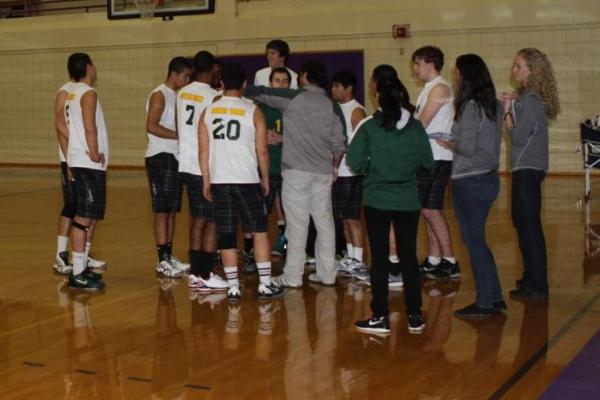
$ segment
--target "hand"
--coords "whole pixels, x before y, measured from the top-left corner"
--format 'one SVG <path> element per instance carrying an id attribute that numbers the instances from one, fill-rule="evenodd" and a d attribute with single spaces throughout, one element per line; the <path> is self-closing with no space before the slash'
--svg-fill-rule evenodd
<path id="1" fill-rule="evenodd" d="M 75 179 L 71 170 L 68 166 L 67 168 L 67 176 L 69 181 L 74 182 L 75 180 Z"/>
<path id="2" fill-rule="evenodd" d="M 516 99 L 516 95 L 514 93 L 506 92 L 502 92 L 498 97 L 498 98 L 503 105 L 504 111 L 505 113 L 511 110 L 512 105 L 515 99 Z"/>
<path id="3" fill-rule="evenodd" d="M 336 182 L 337 179 L 339 174 L 339 169 L 334 167 L 333 170 L 332 174 L 333 178 L 333 181 L 331 182 Z"/>
<path id="4" fill-rule="evenodd" d="M 438 144 L 443 147 L 449 150 L 452 150 L 453 145 L 452 141 L 441 139 L 437 138 L 439 139 L 435 139 Z"/>
<path id="5" fill-rule="evenodd" d="M 100 163 L 103 167 L 105 164 L 105 157 L 103 153 L 92 152 L 86 151 L 86 153 L 93 162 Z"/>
<path id="6" fill-rule="evenodd" d="M 208 200 L 209 202 L 213 202 L 213 199 L 211 191 L 211 184 L 205 180 L 205 182 L 203 185 L 203 194 L 207 201 Z"/>
<path id="7" fill-rule="evenodd" d="M 270 145 L 277 145 L 282 143 L 283 139 L 282 135 L 272 130 L 268 130 L 267 143 Z"/>
<path id="8" fill-rule="evenodd" d="M 265 197 L 269 195 L 270 188 L 269 187 L 269 182 L 268 178 L 263 178 L 260 183 L 262 190 L 263 196 Z"/>

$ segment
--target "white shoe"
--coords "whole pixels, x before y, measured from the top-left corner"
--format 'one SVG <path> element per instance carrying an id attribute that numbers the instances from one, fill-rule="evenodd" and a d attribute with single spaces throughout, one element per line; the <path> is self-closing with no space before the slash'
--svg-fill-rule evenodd
<path id="1" fill-rule="evenodd" d="M 211 273 L 210 278 L 206 280 L 200 277 L 198 278 L 203 286 L 210 291 L 227 291 L 229 287 L 227 281 L 222 278 L 218 275 Z"/>
<path id="2" fill-rule="evenodd" d="M 170 262 L 166 260 L 161 260 L 156 266 L 156 272 L 167 277 L 174 278 L 179 278 L 183 275 L 182 271 L 175 268 L 174 267 Z"/>
<path id="3" fill-rule="evenodd" d="M 307 255 L 305 260 L 305 264 L 311 265 L 316 264 L 316 258 Z"/>
<path id="4" fill-rule="evenodd" d="M 102 269 L 106 267 L 107 263 L 104 261 L 95 259 L 91 256 L 88 256 L 87 267 L 93 269 Z"/>
<path id="5" fill-rule="evenodd" d="M 353 263 L 354 259 L 351 257 L 344 256 L 339 262 L 338 261 L 339 266 L 346 268 Z"/>
<path id="6" fill-rule="evenodd" d="M 227 293 L 227 297 L 229 301 L 239 301 L 241 298 L 241 290 L 239 285 L 233 285 L 228 288 Z"/>
<path id="7" fill-rule="evenodd" d="M 370 279 L 370 272 L 368 268 L 363 263 L 362 267 L 354 269 L 352 275 L 356 279 L 365 283 L 368 283 Z"/>
<path id="8" fill-rule="evenodd" d="M 191 266 L 189 263 L 182 262 L 179 258 L 173 255 L 170 256 L 172 266 L 176 269 L 181 271 L 183 273 L 189 273 Z"/>
<path id="9" fill-rule="evenodd" d="M 258 288 L 257 295 L 260 300 L 266 300 L 282 296 L 284 292 L 283 287 L 274 285 L 273 283 L 269 284 L 271 285 L 259 284 Z"/>
<path id="10" fill-rule="evenodd" d="M 403 278 L 401 273 L 396 276 L 391 274 L 389 274 L 388 282 L 388 286 L 391 288 L 402 288 L 403 286 Z"/>
<path id="11" fill-rule="evenodd" d="M 291 284 L 291 283 L 287 281 L 283 274 L 277 276 L 271 277 L 271 284 L 274 286 L 288 288 L 298 288 L 302 287 L 302 284 Z"/>
<path id="12" fill-rule="evenodd" d="M 188 288 L 191 290 L 200 290 L 203 286 L 202 281 L 201 283 L 200 277 L 198 277 L 192 274 L 191 273 L 188 277 Z"/>
<path id="13" fill-rule="evenodd" d="M 72 271 L 72 265 L 68 263 L 69 262 L 64 260 L 68 260 L 68 254 L 67 252 L 63 252 L 56 256 L 55 262 L 53 265 L 53 269 L 58 273 L 64 275 L 69 275 Z"/>
<path id="14" fill-rule="evenodd" d="M 353 276 L 357 272 L 363 270 L 368 271 L 364 263 L 355 259 L 349 259 L 350 261 L 340 262 L 337 269 L 337 272 L 347 275 Z"/>
<path id="15" fill-rule="evenodd" d="M 308 281 L 312 283 L 318 284 L 326 286 L 334 286 L 335 284 L 335 279 L 334 281 L 330 283 L 326 283 L 321 280 L 322 279 L 318 277 L 317 273 L 312 273 L 308 275 Z"/>

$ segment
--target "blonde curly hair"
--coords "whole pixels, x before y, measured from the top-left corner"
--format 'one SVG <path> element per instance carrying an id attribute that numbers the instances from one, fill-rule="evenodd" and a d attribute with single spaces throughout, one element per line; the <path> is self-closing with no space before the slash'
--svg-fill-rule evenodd
<path id="1" fill-rule="evenodd" d="M 525 60 L 530 71 L 527 81 L 520 90 L 530 89 L 537 93 L 541 98 L 544 105 L 548 118 L 554 119 L 560 111 L 560 105 L 556 81 L 554 74 L 552 65 L 545 54 L 539 50 L 534 48 L 523 48 L 516 54 Z"/>

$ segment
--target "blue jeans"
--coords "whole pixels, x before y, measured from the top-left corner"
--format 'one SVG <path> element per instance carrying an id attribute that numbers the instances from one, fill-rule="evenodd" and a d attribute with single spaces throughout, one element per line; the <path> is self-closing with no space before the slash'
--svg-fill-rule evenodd
<path id="1" fill-rule="evenodd" d="M 523 267 L 522 286 L 529 291 L 544 295 L 548 295 L 547 264 L 547 254 L 545 240 L 541 220 L 541 208 L 542 198 L 541 185 L 545 175 L 545 171 L 530 169 L 524 169 L 513 172 L 512 177 L 512 220 L 518 235 L 519 246 L 522 256 Z"/>
<path id="2" fill-rule="evenodd" d="M 489 211 L 499 192 L 499 178 L 497 172 L 492 172 L 453 180 L 453 205 L 459 224 L 461 237 L 468 251 L 476 287 L 476 304 L 483 308 L 493 308 L 494 303 L 504 300 L 494 257 L 486 242 L 485 235 L 485 226 Z"/>

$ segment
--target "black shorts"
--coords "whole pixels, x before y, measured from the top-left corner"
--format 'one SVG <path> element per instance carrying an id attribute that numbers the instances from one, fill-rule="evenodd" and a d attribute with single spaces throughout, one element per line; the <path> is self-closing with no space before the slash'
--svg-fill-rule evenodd
<path id="1" fill-rule="evenodd" d="M 333 211 L 335 216 L 344 219 L 360 219 L 362 202 L 362 194 L 363 190 L 362 186 L 363 176 L 353 176 L 351 177 L 339 177 L 332 186 Z"/>
<path id="2" fill-rule="evenodd" d="M 61 212 L 61 216 L 72 219 L 75 215 L 76 211 L 76 196 L 75 185 L 74 181 L 70 180 L 68 176 L 68 166 L 66 162 L 61 162 L 61 179 L 62 185 L 63 203 L 63 207 Z"/>
<path id="3" fill-rule="evenodd" d="M 238 223 L 238 218 L 241 219 L 242 228 L 244 232 L 250 233 L 263 232 L 267 232 L 267 213 L 261 188 L 259 184 L 211 184 L 214 206 L 214 212 L 216 229 L 218 233 L 237 233 Z"/>
<path id="4" fill-rule="evenodd" d="M 443 202 L 446 188 L 450 179 L 452 168 L 452 161 L 437 160 L 433 169 L 429 170 L 422 169 L 417 172 L 418 185 L 419 189 L 419 196 L 422 207 L 428 209 L 435 209 L 439 210 L 443 208 Z"/>
<path id="5" fill-rule="evenodd" d="M 145 162 L 151 193 L 153 213 L 162 213 L 179 212 L 181 208 L 182 196 L 182 185 L 178 171 L 178 162 L 173 154 L 167 153 L 160 153 L 150 157 L 145 158 Z"/>
<path id="6" fill-rule="evenodd" d="M 214 217 L 214 205 L 206 199 L 203 194 L 203 176 L 180 172 L 180 178 L 182 183 L 186 188 L 188 195 L 188 200 L 191 217 L 212 220 Z"/>
<path id="7" fill-rule="evenodd" d="M 75 179 L 74 183 L 76 195 L 76 215 L 85 218 L 100 220 L 104 218 L 106 199 L 106 171 L 84 168 L 70 168 Z"/>
<path id="8" fill-rule="evenodd" d="M 269 175 L 269 193 L 265 199 L 265 203 L 266 209 L 268 214 L 270 214 L 273 208 L 275 197 L 278 196 L 281 198 L 282 180 L 282 175 Z"/>

